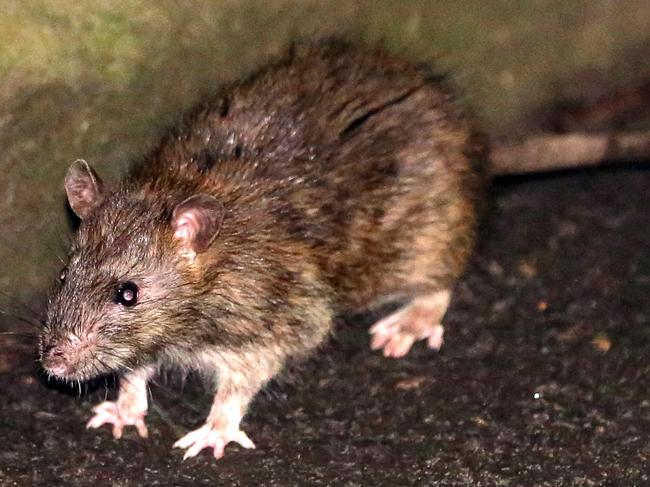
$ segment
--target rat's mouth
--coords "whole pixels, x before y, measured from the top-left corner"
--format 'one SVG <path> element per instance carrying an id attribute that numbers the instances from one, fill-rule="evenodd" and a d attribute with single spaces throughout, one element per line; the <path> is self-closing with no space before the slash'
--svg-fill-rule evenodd
<path id="1" fill-rule="evenodd" d="M 45 356 L 41 358 L 41 365 L 48 379 L 64 382 L 83 382 L 91 380 L 104 374 L 103 370 L 95 370 L 77 362 L 77 363 L 66 362 L 58 358 L 53 358 L 50 356 Z"/>
<path id="2" fill-rule="evenodd" d="M 100 375 L 104 372 L 103 360 L 98 361 L 94 343 L 82 340 L 74 334 L 70 335 L 52 338 L 43 337 L 41 343 L 40 361 L 43 369 L 48 377 L 66 381 L 74 380 L 79 381 L 87 380 Z"/>
<path id="3" fill-rule="evenodd" d="M 80 373 L 79 364 L 71 361 L 65 355 L 58 347 L 51 347 L 43 350 L 40 361 L 43 369 L 49 378 L 53 378 L 64 381 L 75 380 L 87 380 L 86 374 Z"/>
<path id="4" fill-rule="evenodd" d="M 70 373 L 71 369 L 69 362 L 66 357 L 63 348 L 51 342 L 42 345 L 40 360 L 42 366 L 44 370 L 49 376 L 53 376 L 59 378 L 65 378 Z"/>

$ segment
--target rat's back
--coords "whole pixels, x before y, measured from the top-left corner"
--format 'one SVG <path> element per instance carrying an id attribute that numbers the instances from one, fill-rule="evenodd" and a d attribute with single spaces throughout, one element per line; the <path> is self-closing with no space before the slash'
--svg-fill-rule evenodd
<path id="1" fill-rule="evenodd" d="M 452 286 L 464 266 L 474 238 L 475 207 L 480 196 L 482 163 L 485 149 L 446 87 L 421 69 L 378 50 L 360 49 L 339 40 L 296 46 L 284 59 L 263 69 L 241 82 L 223 88 L 216 96 L 202 103 L 186 118 L 185 123 L 166 138 L 155 153 L 135 170 L 135 180 L 158 181 L 232 179 L 234 174 L 247 185 L 267 184 L 274 197 L 283 201 L 277 217 L 312 248 L 326 279 L 335 288 L 341 308 L 359 308 L 392 298 L 411 299 L 425 289 Z"/>

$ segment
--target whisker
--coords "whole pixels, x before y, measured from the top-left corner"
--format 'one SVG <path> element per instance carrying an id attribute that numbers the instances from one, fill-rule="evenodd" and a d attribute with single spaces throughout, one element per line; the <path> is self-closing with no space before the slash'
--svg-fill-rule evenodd
<path id="1" fill-rule="evenodd" d="M 104 383 L 105 387 L 104 396 L 104 401 L 107 401 L 108 395 L 108 380 L 105 376 L 104 379 Z"/>
<path id="2" fill-rule="evenodd" d="M 32 314 L 37 318 L 41 317 L 41 313 L 16 296 L 13 296 L 4 291 L 0 290 L 0 294 L 9 300 L 9 301 L 19 305 L 24 308 L 24 310 Z"/>
<path id="3" fill-rule="evenodd" d="M 4 309 L 0 309 L 0 314 L 17 320 L 25 324 L 36 327 L 41 325 L 41 323 L 36 321 L 33 321 L 29 318 L 14 313 Z"/>
<path id="4" fill-rule="evenodd" d="M 29 337 L 36 337 L 39 335 L 26 332 L 12 332 L 6 331 L 8 332 L 0 332 L 0 335 L 12 336 Z"/>

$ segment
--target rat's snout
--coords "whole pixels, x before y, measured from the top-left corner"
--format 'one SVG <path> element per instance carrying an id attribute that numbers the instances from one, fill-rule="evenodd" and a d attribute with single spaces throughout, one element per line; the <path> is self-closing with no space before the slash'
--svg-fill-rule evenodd
<path id="1" fill-rule="evenodd" d="M 44 369 L 50 374 L 62 378 L 70 375 L 73 371 L 69 350 L 67 351 L 63 343 L 63 340 L 57 340 L 52 339 L 43 341 L 41 355 L 41 363 Z"/>
<path id="2" fill-rule="evenodd" d="M 60 378 L 64 378 L 74 376 L 77 371 L 80 359 L 82 359 L 84 347 L 81 345 L 79 337 L 73 334 L 70 334 L 65 336 L 43 337 L 41 345 L 41 363 L 46 372 L 52 375 Z"/>
<path id="3" fill-rule="evenodd" d="M 89 363 L 94 356 L 95 346 L 94 333 L 87 333 L 80 335 L 73 332 L 58 332 L 52 335 L 46 335 L 41 338 L 41 355 L 40 360 L 43 368 L 48 374 L 64 379 L 79 379 L 86 376 Z"/>
<path id="4" fill-rule="evenodd" d="M 62 347 L 51 342 L 47 343 L 49 344 L 44 345 L 41 354 L 41 364 L 46 371 L 55 376 L 61 377 L 65 376 L 68 372 L 69 365 Z"/>

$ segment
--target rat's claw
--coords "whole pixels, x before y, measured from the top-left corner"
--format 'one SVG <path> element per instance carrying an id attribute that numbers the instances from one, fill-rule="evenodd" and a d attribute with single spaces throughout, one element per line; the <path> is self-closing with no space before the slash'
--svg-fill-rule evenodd
<path id="1" fill-rule="evenodd" d="M 430 330 L 430 334 L 428 335 L 427 342 L 428 347 L 434 350 L 440 350 L 443 343 L 444 329 L 443 325 L 438 325 L 434 327 Z"/>
<path id="2" fill-rule="evenodd" d="M 385 347 L 394 336 L 400 333 L 400 321 L 404 319 L 405 310 L 399 310 L 376 323 L 368 330 L 372 336 L 371 345 L 370 344 L 372 350 L 377 350 Z"/>
<path id="3" fill-rule="evenodd" d="M 417 298 L 407 305 L 379 321 L 368 330 L 372 336 L 370 346 L 372 350 L 382 349 L 385 357 L 401 357 L 407 354 L 414 343 L 419 340 L 427 340 L 427 344 L 431 349 L 439 350 L 443 342 L 444 327 L 439 323 L 444 314 L 449 301 L 449 291 L 440 291 L 430 295 Z"/>
<path id="4" fill-rule="evenodd" d="M 393 357 L 398 358 L 406 355 L 416 340 L 414 335 L 407 333 L 398 333 L 390 339 L 383 347 L 383 355 L 386 357 Z"/>
<path id="5" fill-rule="evenodd" d="M 430 349 L 439 350 L 443 342 L 444 328 L 438 323 L 434 323 L 423 329 L 418 330 L 417 334 L 411 333 L 412 327 L 410 322 L 404 321 L 401 326 L 393 326 L 385 328 L 374 328 L 370 330 L 372 337 L 370 346 L 372 350 L 376 350 L 383 349 L 383 355 L 386 357 L 402 357 L 406 355 L 416 341 L 426 339 Z"/>
<path id="6" fill-rule="evenodd" d="M 98 428 L 105 424 L 111 424 L 116 425 L 121 422 L 119 416 L 116 403 L 107 401 L 93 407 L 92 411 L 96 414 L 86 423 L 86 428 Z M 116 432 L 115 428 L 113 428 L 114 437 Z"/>
<path id="7" fill-rule="evenodd" d="M 86 428 L 98 428 L 105 424 L 113 424 L 112 433 L 114 438 L 118 439 L 122 437 L 124 426 L 134 425 L 140 437 L 144 438 L 148 438 L 148 431 L 144 421 L 145 412 L 138 412 L 125 410 L 121 410 L 116 402 L 110 401 L 106 401 L 94 407 L 92 410 L 95 414 L 86 424 Z"/>
<path id="8" fill-rule="evenodd" d="M 238 429 L 222 429 L 214 427 L 210 424 L 206 424 L 200 428 L 189 433 L 180 439 L 174 444 L 174 448 L 179 448 L 186 449 L 183 460 L 196 456 L 199 452 L 205 448 L 212 447 L 214 452 L 214 457 L 219 460 L 224 454 L 224 450 L 226 445 L 231 442 L 235 442 L 248 449 L 254 449 L 255 445 L 245 433 Z"/>

